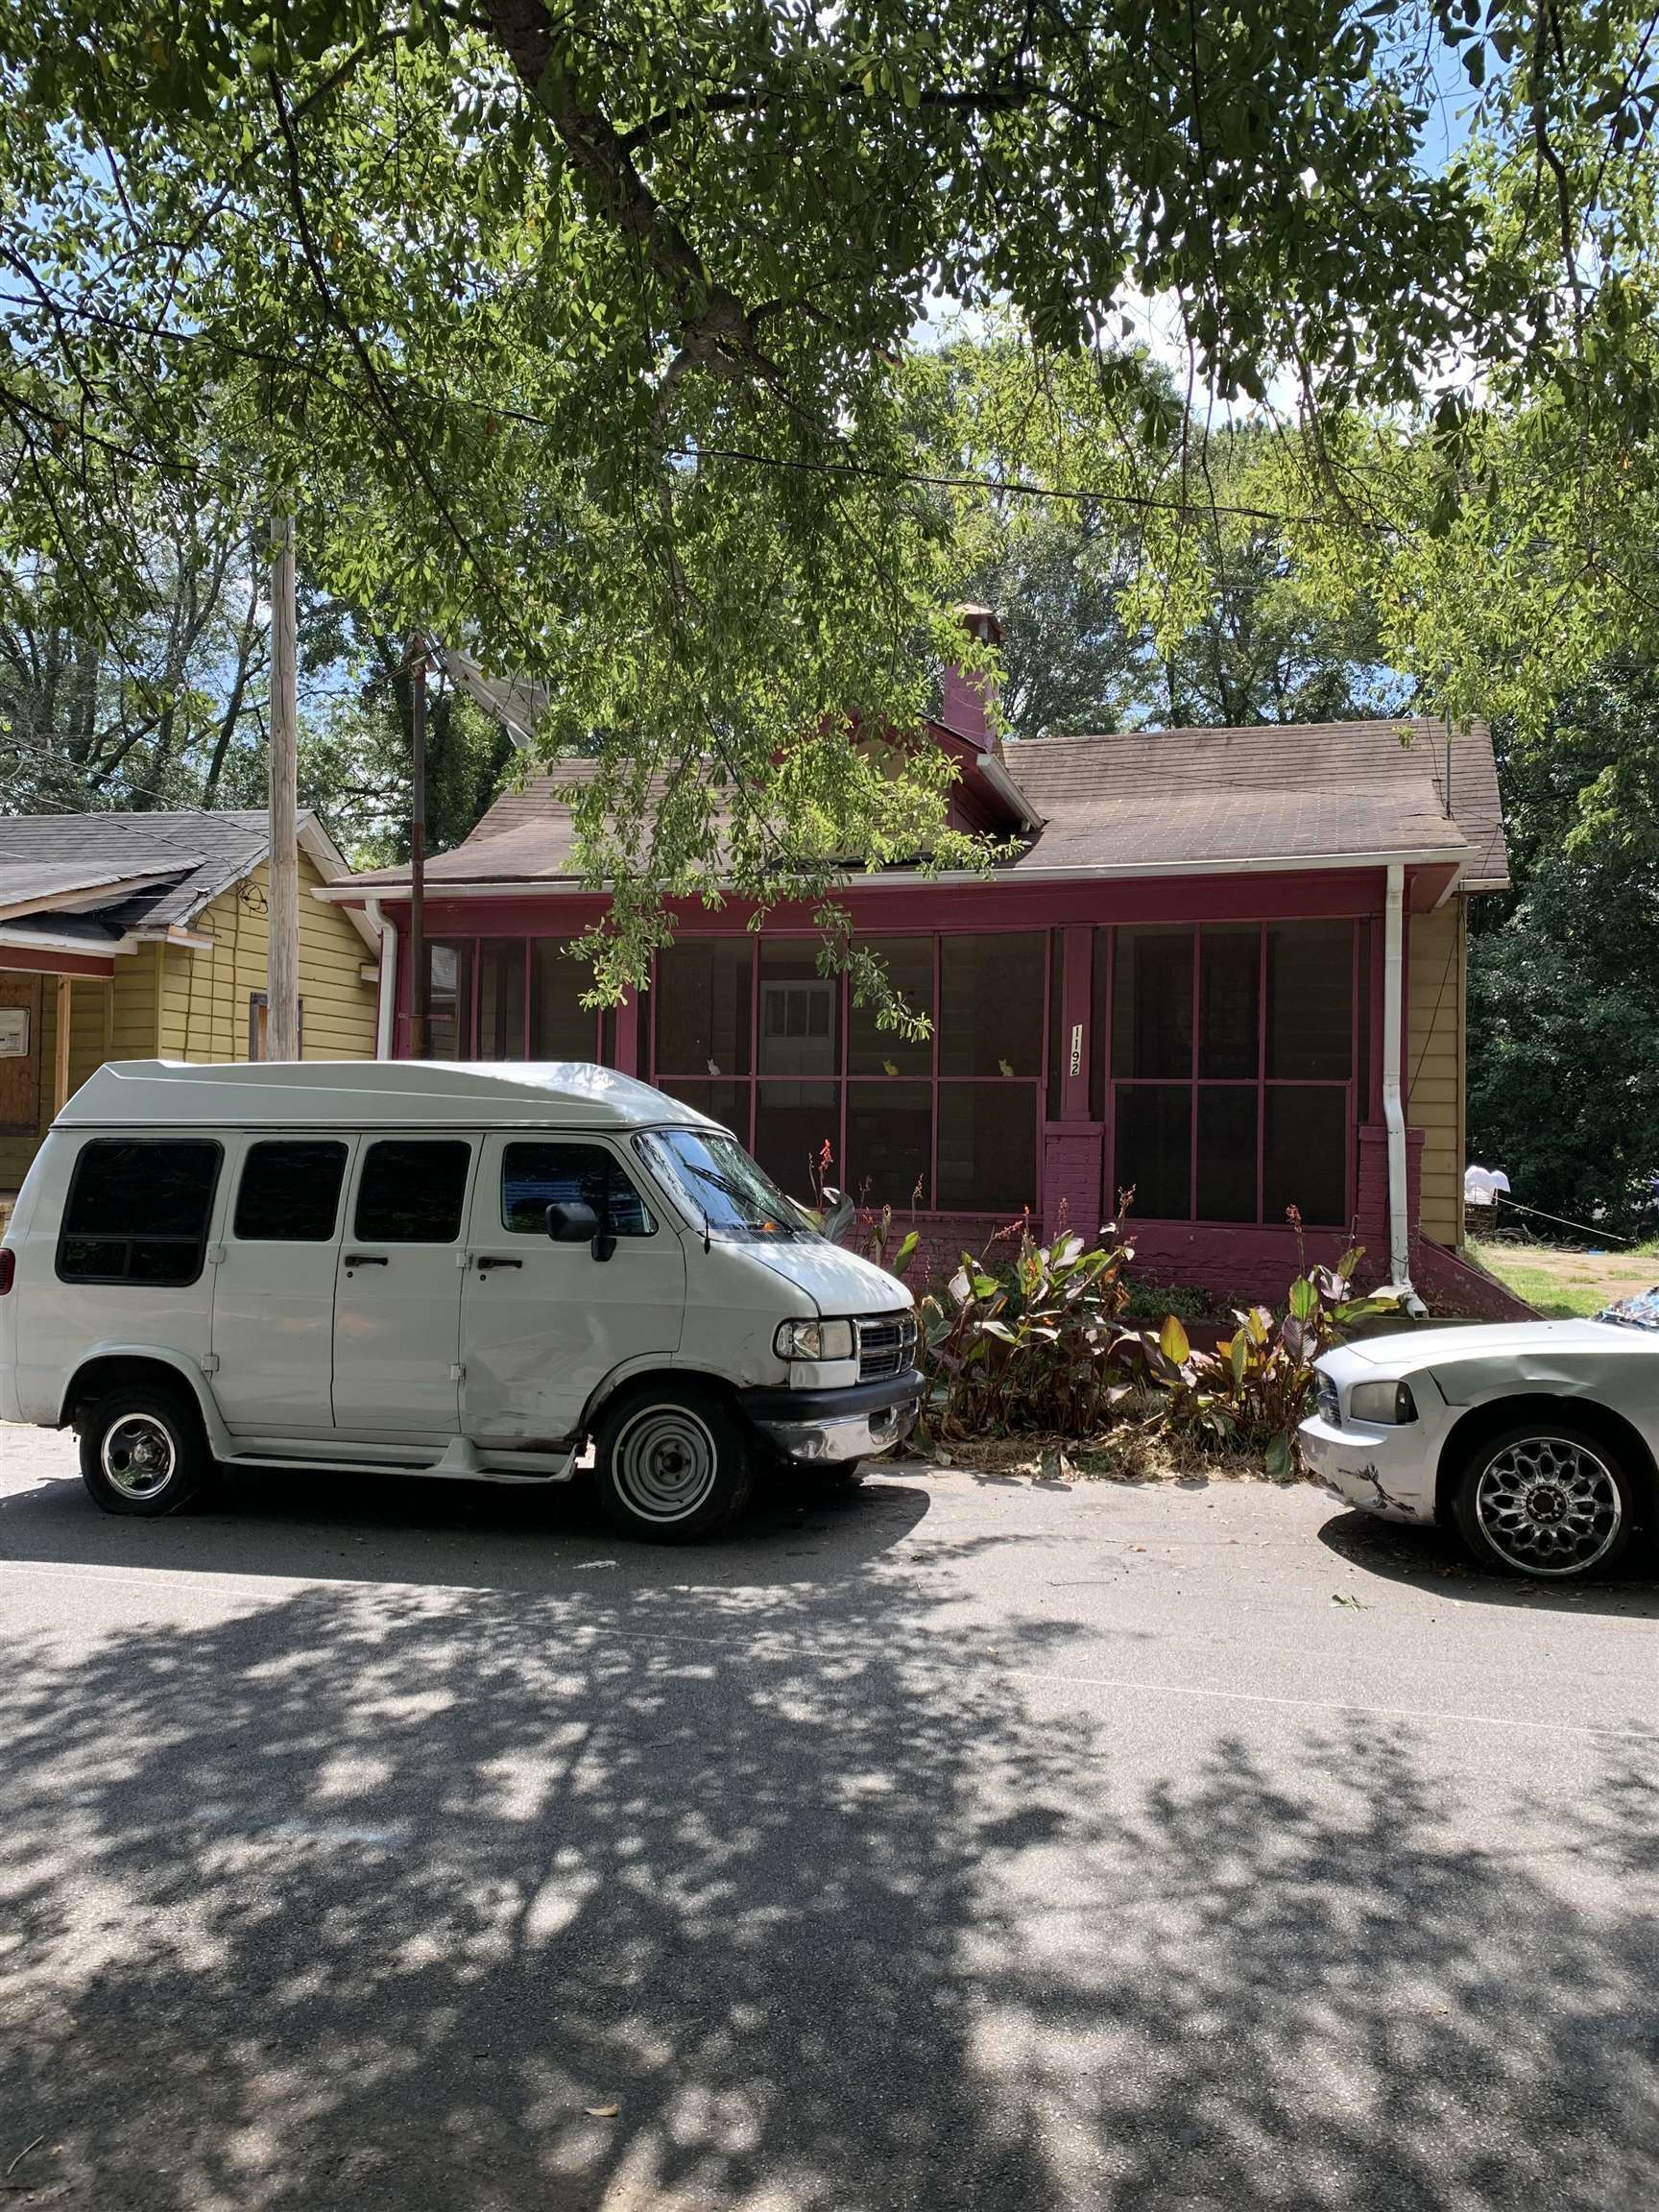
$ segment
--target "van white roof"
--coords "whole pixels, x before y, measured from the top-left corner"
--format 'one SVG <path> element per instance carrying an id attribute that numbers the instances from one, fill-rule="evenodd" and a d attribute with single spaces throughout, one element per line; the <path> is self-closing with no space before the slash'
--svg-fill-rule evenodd
<path id="1" fill-rule="evenodd" d="M 518 1126 L 621 1130 L 662 1125 L 719 1126 L 707 1117 L 636 1079 L 590 1064 L 309 1061 L 297 1063 L 188 1064 L 153 1060 L 107 1063 L 77 1091 L 57 1118 L 58 1127 L 147 1128 L 341 1127 L 346 1129 Z"/>

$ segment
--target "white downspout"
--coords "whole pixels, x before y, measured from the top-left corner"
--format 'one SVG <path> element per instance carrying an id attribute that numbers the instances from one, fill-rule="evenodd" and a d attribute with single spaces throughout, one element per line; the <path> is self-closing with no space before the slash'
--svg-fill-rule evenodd
<path id="1" fill-rule="evenodd" d="M 1392 862 L 1386 874 L 1382 1059 L 1382 1103 L 1387 1141 L 1390 1282 L 1407 1313 L 1420 1318 L 1427 1310 L 1410 1284 L 1407 1149 L 1402 1080 L 1404 1049 L 1403 990 L 1404 980 L 1404 865 Z"/>
<path id="2" fill-rule="evenodd" d="M 393 1058 L 396 1008 L 397 933 L 396 926 L 384 914 L 376 898 L 365 899 L 365 909 L 380 930 L 379 980 L 377 988 L 376 1060 L 384 1061 Z"/>

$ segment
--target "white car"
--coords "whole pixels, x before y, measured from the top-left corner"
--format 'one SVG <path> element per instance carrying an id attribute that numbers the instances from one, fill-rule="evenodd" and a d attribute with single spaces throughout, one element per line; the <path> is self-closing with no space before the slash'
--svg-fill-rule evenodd
<path id="1" fill-rule="evenodd" d="M 30 1169 L 0 1253 L 0 1420 L 76 1428 L 87 1490 L 109 1512 L 156 1516 L 179 1508 L 221 1468 L 364 1471 L 524 1484 L 571 1480 L 591 1443 L 601 1503 L 618 1527 L 661 1542 L 706 1535 L 733 1518 L 762 1467 L 851 1465 L 902 1440 L 915 1421 L 923 1390 L 912 1295 L 887 1272 L 824 1240 L 725 1128 L 623 1074 L 581 1064 L 325 1063 L 190 1066 L 137 1062 L 106 1065 L 68 1102 Z"/>
<path id="2" fill-rule="evenodd" d="M 1316 1413 L 1300 1426 L 1303 1455 L 1325 1488 L 1347 1503 L 1394 1521 L 1455 1526 L 1478 1556 L 1512 1574 L 1559 1581 L 1611 1569 L 1639 1527 L 1651 1524 L 1659 1495 L 1659 1341 L 1649 1331 L 1604 1321 L 1541 1321 L 1394 1333 L 1326 1353 L 1316 1363 Z"/>

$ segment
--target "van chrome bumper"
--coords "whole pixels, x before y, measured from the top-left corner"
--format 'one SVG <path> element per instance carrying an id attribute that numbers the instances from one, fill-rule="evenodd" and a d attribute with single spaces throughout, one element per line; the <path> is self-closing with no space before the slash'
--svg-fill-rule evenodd
<path id="1" fill-rule="evenodd" d="M 914 1368 L 885 1381 L 831 1390 L 754 1389 L 738 1393 L 739 1406 L 766 1441 L 788 1458 L 805 1463 L 843 1463 L 879 1453 L 902 1441 L 917 1424 L 924 1389 L 922 1375 Z"/>

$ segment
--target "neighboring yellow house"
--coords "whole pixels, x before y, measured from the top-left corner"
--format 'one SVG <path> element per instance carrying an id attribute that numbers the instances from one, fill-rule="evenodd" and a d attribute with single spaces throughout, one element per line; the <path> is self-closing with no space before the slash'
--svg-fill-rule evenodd
<path id="1" fill-rule="evenodd" d="M 262 811 L 25 816 L 0 819 L 0 1207 L 16 1190 L 57 1110 L 97 1066 L 108 1059 L 245 1060 L 262 1056 L 268 914 L 267 821 Z M 364 912 L 321 902 L 310 894 L 350 873 L 343 856 L 312 814 L 299 817 L 301 1052 L 307 1059 L 373 1058 L 376 1047 L 377 924 Z"/>

